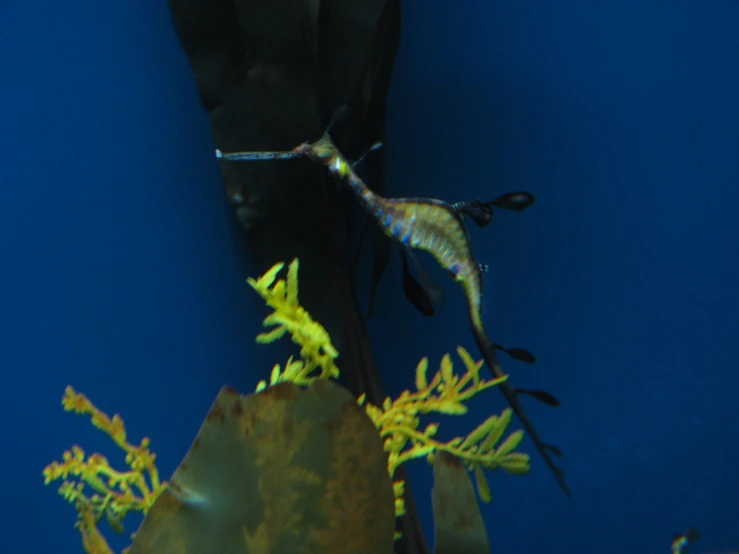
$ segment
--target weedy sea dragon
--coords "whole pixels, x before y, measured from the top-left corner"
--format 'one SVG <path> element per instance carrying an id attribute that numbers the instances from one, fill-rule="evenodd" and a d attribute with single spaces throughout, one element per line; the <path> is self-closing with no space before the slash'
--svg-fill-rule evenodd
<path id="1" fill-rule="evenodd" d="M 532 362 L 534 358 L 522 349 L 506 349 L 489 341 L 482 319 L 483 277 L 484 269 L 473 256 L 470 239 L 464 220 L 465 214 L 482 227 L 490 222 L 494 207 L 520 212 L 535 202 L 533 196 L 527 193 L 509 193 L 487 202 L 478 201 L 450 204 L 440 200 L 424 198 L 389 199 L 381 197 L 370 190 L 354 171 L 355 163 L 347 161 L 334 145 L 329 135 L 330 126 L 321 139 L 313 143 L 304 143 L 287 152 L 242 152 L 226 153 L 216 150 L 216 158 L 226 161 L 240 161 L 306 158 L 322 163 L 337 181 L 346 185 L 353 191 L 362 207 L 374 218 L 386 234 L 397 242 L 408 257 L 413 249 L 423 250 L 431 254 L 456 282 L 462 286 L 467 302 L 469 322 L 474 339 L 487 365 L 495 377 L 505 376 L 495 354 L 496 349 L 505 351 L 515 359 Z M 553 461 L 552 454 L 561 457 L 561 450 L 542 441 L 519 401 L 519 394 L 528 394 L 551 406 L 560 405 L 556 399 L 545 391 L 515 389 L 506 380 L 499 387 L 564 492 L 570 497 L 570 491 L 564 479 L 564 473 Z M 377 148 L 377 143 L 368 152 Z"/>

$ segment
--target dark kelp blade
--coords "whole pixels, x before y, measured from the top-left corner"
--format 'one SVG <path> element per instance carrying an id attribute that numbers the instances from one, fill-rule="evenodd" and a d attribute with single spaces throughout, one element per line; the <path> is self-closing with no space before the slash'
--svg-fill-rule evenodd
<path id="1" fill-rule="evenodd" d="M 531 396 L 536 399 L 545 404 L 552 407 L 557 407 L 561 405 L 558 399 L 552 395 L 546 392 L 541 390 L 521 389 L 516 389 L 516 394 L 523 394 Z"/>
<path id="2" fill-rule="evenodd" d="M 426 316 L 432 316 L 435 312 L 434 305 L 439 306 L 443 305 L 445 298 L 445 293 L 436 283 L 417 258 L 416 256 L 406 250 L 402 250 L 403 269 L 402 276 L 402 281 L 404 293 L 413 306 Z M 411 264 L 415 273 L 418 277 L 418 280 L 413 276 L 410 269 Z"/>
<path id="3" fill-rule="evenodd" d="M 376 26 L 369 57 L 365 66 L 359 62 L 362 54 L 347 53 L 347 37 L 337 37 L 337 50 L 345 54 L 339 59 L 347 59 L 353 68 L 363 68 L 364 76 L 357 84 L 352 98 L 366 106 L 366 113 L 359 143 L 365 146 L 384 141 L 385 134 L 387 98 L 393 72 L 395 56 L 399 43 L 401 27 L 401 0 L 386 0 L 380 3 L 382 11 Z M 371 249 L 371 286 L 369 306 L 366 318 L 371 316 L 377 289 L 383 274 L 390 261 L 393 245 L 391 241 L 376 224 L 370 227 Z M 385 177 L 385 156 L 381 153 L 366 160 L 368 185 L 375 193 L 382 196 L 386 196 Z M 333 2 L 330 11 L 343 10 L 353 6 L 355 12 L 365 13 L 367 9 L 361 3 Z M 335 25 L 337 33 L 346 33 L 349 38 L 355 39 L 359 35 L 351 25 Z M 344 98 L 344 91 L 329 82 L 324 88 L 326 94 Z M 361 18 L 352 17 L 355 22 L 368 19 L 365 15 Z"/>
<path id="4" fill-rule="evenodd" d="M 403 252 L 412 266 L 420 284 L 435 306 L 442 306 L 445 301 L 445 294 L 443 290 L 434 280 L 431 275 L 426 269 L 415 254 L 406 250 Z"/>
<path id="5" fill-rule="evenodd" d="M 334 111 L 327 127 L 324 134 L 330 134 L 335 127 L 337 125 L 343 122 L 347 119 L 351 112 L 351 104 L 347 102 L 338 106 Z"/>
<path id="6" fill-rule="evenodd" d="M 369 224 L 369 232 L 371 240 L 371 266 L 372 266 L 369 305 L 365 319 L 369 319 L 372 314 L 380 281 L 390 261 L 390 256 L 394 245 L 392 240 L 384 234 L 380 228 L 374 221 L 370 219 Z"/>
<path id="7" fill-rule="evenodd" d="M 394 515 L 394 496 L 382 442 L 373 424 L 349 392 L 332 382 L 318 381 L 305 391 L 292 383 L 282 383 L 255 394 L 240 396 L 232 389 L 224 387 L 218 395 L 189 451 L 165 490 L 156 501 L 136 534 L 129 554 L 254 554 L 266 552 L 318 554 L 335 553 L 368 554 L 393 551 Z"/>
<path id="8" fill-rule="evenodd" d="M 486 203 L 488 204 L 508 211 L 521 212 L 535 203 L 535 199 L 533 195 L 527 192 L 514 192 L 510 193 L 506 193 Z"/>
<path id="9" fill-rule="evenodd" d="M 407 255 L 404 253 L 402 257 L 403 262 L 402 269 L 402 285 L 405 296 L 414 307 L 425 316 L 429 317 L 434 315 L 435 311 L 432 300 L 424 289 L 412 275 L 410 271 Z"/>
<path id="10" fill-rule="evenodd" d="M 432 502 L 435 532 L 434 554 L 490 554 L 490 548 L 483 520 L 479 510 L 478 503 L 469 474 L 460 459 L 444 451 L 438 451 L 433 464 L 434 486 L 432 493 Z"/>

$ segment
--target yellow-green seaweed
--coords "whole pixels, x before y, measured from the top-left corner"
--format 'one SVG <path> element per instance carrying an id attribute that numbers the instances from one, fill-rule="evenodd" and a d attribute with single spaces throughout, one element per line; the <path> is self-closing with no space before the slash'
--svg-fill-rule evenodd
<path id="1" fill-rule="evenodd" d="M 44 481 L 47 485 L 56 480 L 64 479 L 58 493 L 69 502 L 75 505 L 78 515 L 75 527 L 80 531 L 85 552 L 92 554 L 107 554 L 113 552 L 96 525 L 104 516 L 112 529 L 119 533 L 123 533 L 123 520 L 129 512 L 147 513 L 167 483 L 161 481 L 155 463 L 157 456 L 149 451 L 150 438 L 144 437 L 138 446 L 128 443 L 124 421 L 117 413 L 111 418 L 94 406 L 84 394 L 77 393 L 72 387 L 67 386 L 61 402 L 65 411 L 91 416 L 92 424 L 109 436 L 126 455 L 125 460 L 130 470 L 121 472 L 113 469 L 103 455 L 96 453 L 86 457 L 84 450 L 76 445 L 63 453 L 62 462 L 54 461 L 43 469 Z M 90 497 L 84 492 L 88 488 L 94 491 Z M 67 480 L 71 476 L 78 480 Z"/>
<path id="2" fill-rule="evenodd" d="M 388 456 L 388 472 L 392 478 L 399 465 L 424 456 L 432 464 L 437 452 L 445 452 L 461 459 L 474 475 L 481 500 L 489 503 L 491 496 L 483 470 L 502 470 L 515 476 L 529 473 L 529 454 L 514 452 L 523 437 L 523 431 L 514 432 L 498 445 L 511 420 L 511 409 L 506 409 L 498 416 L 490 416 L 465 437 L 456 437 L 446 442 L 435 440 L 439 423 L 430 423 L 423 431 L 419 430 L 420 416 L 426 414 L 463 415 L 467 413 L 466 401 L 507 379 L 484 380 L 478 374 L 483 361 L 475 362 L 464 348 L 458 347 L 457 352 L 467 372 L 458 376 L 448 353 L 442 359 L 439 369 L 429 381 L 427 374 L 429 360 L 422 358 L 415 371 L 415 391 L 406 390 L 396 399 L 387 398 L 381 407 L 366 403 L 364 396 L 358 398 L 383 439 Z M 112 468 L 105 457 L 97 453 L 87 456 L 77 444 L 63 454 L 62 462 L 52 462 L 43 471 L 45 485 L 63 478 L 59 492 L 65 499 L 74 504 L 78 514 L 76 528 L 80 531 L 85 552 L 89 554 L 113 554 L 98 526 L 103 516 L 117 533 L 123 533 L 123 520 L 130 511 L 146 514 L 167 483 L 160 480 L 155 463 L 156 457 L 149 449 L 149 438 L 144 438 L 138 446 L 128 443 L 123 419 L 117 414 L 110 418 L 70 386 L 66 388 L 62 403 L 65 411 L 91 415 L 93 425 L 109 435 L 125 453 L 129 471 L 120 472 Z M 274 311 L 264 319 L 263 326 L 274 328 L 257 336 L 256 341 L 263 344 L 275 341 L 288 332 L 300 349 L 299 360 L 290 358 L 284 368 L 274 365 L 269 381 L 260 381 L 256 388 L 257 392 L 275 384 L 288 381 L 305 386 L 317 379 L 337 379 L 340 372 L 334 361 L 339 356 L 326 330 L 301 307 L 298 300 L 298 259 L 289 264 L 286 280 L 276 278 L 285 265 L 278 263 L 257 280 L 249 278 L 248 282 Z M 404 481 L 395 481 L 396 517 L 405 514 L 403 501 Z M 86 494 L 87 488 L 93 491 L 91 497 Z"/>

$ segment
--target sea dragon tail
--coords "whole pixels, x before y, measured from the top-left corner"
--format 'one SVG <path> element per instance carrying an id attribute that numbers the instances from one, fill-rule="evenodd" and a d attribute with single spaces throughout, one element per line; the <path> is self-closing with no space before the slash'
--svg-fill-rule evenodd
<path id="1" fill-rule="evenodd" d="M 558 484 L 568 497 L 571 497 L 571 493 L 564 479 L 564 473 L 554 462 L 552 458 L 552 449 L 542 441 L 528 417 L 521 404 L 514 388 L 506 381 L 498 386 L 510 406 L 518 417 L 524 428 L 547 465 L 553 473 Z M 486 363 L 495 378 L 505 376 L 497 360 L 494 347 L 488 339 L 484 330 L 471 321 L 471 330 L 480 351 Z"/>

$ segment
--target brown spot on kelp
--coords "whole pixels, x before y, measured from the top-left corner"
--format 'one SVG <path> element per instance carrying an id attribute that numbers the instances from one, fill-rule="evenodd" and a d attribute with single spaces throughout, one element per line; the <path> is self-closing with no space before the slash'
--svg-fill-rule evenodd
<path id="1" fill-rule="evenodd" d="M 232 407 L 231 411 L 231 415 L 235 417 L 239 417 L 243 415 L 244 409 L 241 399 L 237 399 Z"/>
<path id="2" fill-rule="evenodd" d="M 224 424 L 226 417 L 223 408 L 219 405 L 214 405 L 211 409 L 206 418 L 206 423 L 217 423 Z"/>
<path id="3" fill-rule="evenodd" d="M 294 384 L 287 382 L 279 383 L 267 388 L 260 393 L 264 399 L 287 400 L 294 400 L 299 389 L 296 388 Z"/>

